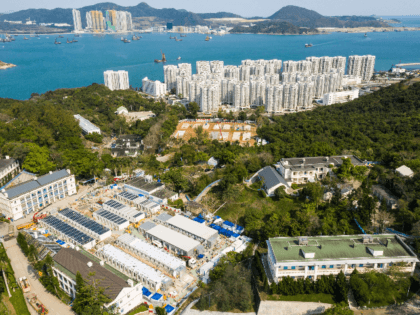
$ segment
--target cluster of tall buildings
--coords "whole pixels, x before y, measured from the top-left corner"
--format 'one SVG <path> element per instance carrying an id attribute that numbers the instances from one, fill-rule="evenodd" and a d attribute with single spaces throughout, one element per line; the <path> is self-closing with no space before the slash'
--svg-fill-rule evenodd
<path id="1" fill-rule="evenodd" d="M 101 32 L 106 30 L 116 32 L 120 32 L 129 31 L 133 29 L 132 22 L 132 18 L 131 13 L 124 11 L 109 10 L 105 12 L 105 18 L 101 11 L 88 11 L 86 14 L 86 29 L 90 31 Z M 73 9 L 73 13 L 74 31 L 79 32 L 83 30 L 82 26 L 81 15 L 79 10 Z"/>
<path id="2" fill-rule="evenodd" d="M 224 65 L 224 61 L 196 61 L 196 74 L 192 74 L 192 65 L 186 63 L 164 66 L 164 78 L 168 91 L 176 88 L 176 94 L 198 104 L 202 112 L 208 113 L 217 111 L 220 105 L 225 104 L 233 106 L 236 111 L 256 106 L 265 106 L 267 112 L 272 113 L 310 109 L 314 98 L 321 99 L 326 93 L 333 93 L 342 89 L 344 76 L 346 68 L 346 58 L 341 56 L 335 57 L 310 57 L 300 61 L 262 60 L 243 60 L 240 66 Z M 364 81 L 368 81 L 372 77 L 375 60 L 375 56 L 351 56 L 351 62 L 349 62 L 348 73 L 353 76 L 360 76 Z"/>
<path id="3" fill-rule="evenodd" d="M 116 90 L 125 90 L 129 89 L 129 83 L 128 72 L 123 70 L 117 71 L 116 71 L 109 70 L 104 72 L 104 82 L 106 87 L 113 91 Z"/>

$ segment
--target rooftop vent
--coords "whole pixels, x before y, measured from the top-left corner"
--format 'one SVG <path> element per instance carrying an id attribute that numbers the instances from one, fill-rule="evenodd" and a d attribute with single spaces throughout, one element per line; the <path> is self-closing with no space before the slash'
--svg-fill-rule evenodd
<path id="1" fill-rule="evenodd" d="M 127 282 L 130 287 L 134 287 L 134 283 L 132 279 L 128 279 Z"/>
<path id="2" fill-rule="evenodd" d="M 301 245 L 308 245 L 308 237 L 299 237 L 298 240 L 298 244 Z"/>
<path id="3" fill-rule="evenodd" d="M 92 262 L 88 262 L 87 265 L 90 269 L 93 265 L 93 263 Z"/>
<path id="4" fill-rule="evenodd" d="M 325 157 L 325 161 L 329 161 L 329 157 Z"/>
<path id="5" fill-rule="evenodd" d="M 10 159 L 10 158 L 7 154 L 5 157 L 6 159 Z"/>
<path id="6" fill-rule="evenodd" d="M 302 253 L 304 257 L 304 258 L 308 259 L 309 258 L 315 258 L 315 253 L 313 252 L 306 252 L 303 250 L 302 249 Z"/>
<path id="7" fill-rule="evenodd" d="M 105 262 L 104 261 L 100 261 L 100 265 L 103 266 L 104 266 Z"/>
<path id="8" fill-rule="evenodd" d="M 54 172 L 50 171 L 49 170 L 49 174 L 52 174 Z"/>
<path id="9" fill-rule="evenodd" d="M 363 236 L 363 244 L 373 243 L 373 237 L 370 235 L 367 235 Z"/>

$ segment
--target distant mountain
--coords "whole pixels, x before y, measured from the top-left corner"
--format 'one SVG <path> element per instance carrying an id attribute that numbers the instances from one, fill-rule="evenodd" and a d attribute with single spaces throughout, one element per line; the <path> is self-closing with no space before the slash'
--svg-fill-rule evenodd
<path id="1" fill-rule="evenodd" d="M 296 6 L 290 5 L 284 7 L 268 18 L 272 20 L 278 20 L 287 22 L 297 26 L 313 28 L 322 27 L 384 27 L 389 26 L 388 24 L 377 20 L 372 17 L 327 17 L 320 14 L 315 11 Z"/>
<path id="2" fill-rule="evenodd" d="M 204 19 L 219 18 L 243 18 L 239 15 L 233 14 L 234 13 L 222 12 L 219 12 L 215 13 L 198 13 L 199 16 Z"/>
<path id="3" fill-rule="evenodd" d="M 113 3 L 107 2 L 84 7 L 79 9 L 81 14 L 83 27 L 86 27 L 86 12 L 93 10 L 101 10 L 99 11 L 112 10 L 127 11 L 131 13 L 133 17 L 156 17 L 167 22 L 171 22 L 175 25 L 204 25 L 209 24 L 199 15 L 185 10 L 169 9 L 157 9 L 150 7 L 146 2 L 139 3 L 137 6 L 125 7 Z M 14 21 L 18 20 L 23 21 L 29 18 L 36 21 L 38 23 L 64 23 L 73 24 L 72 11 L 71 9 L 55 9 L 51 10 L 43 9 L 29 9 L 3 15 L 2 19 L 10 20 Z"/>
<path id="4" fill-rule="evenodd" d="M 281 21 L 264 21 L 266 22 L 261 22 L 249 27 L 239 26 L 234 27 L 230 32 L 233 33 L 241 33 L 264 34 L 285 34 L 289 35 L 308 34 L 316 34 L 319 32 L 315 29 L 303 28 L 299 27 L 287 22 Z"/>

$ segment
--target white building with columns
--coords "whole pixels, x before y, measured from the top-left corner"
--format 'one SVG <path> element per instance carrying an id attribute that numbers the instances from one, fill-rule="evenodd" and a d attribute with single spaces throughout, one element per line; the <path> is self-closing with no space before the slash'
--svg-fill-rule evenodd
<path id="1" fill-rule="evenodd" d="M 71 174 L 70 170 L 63 170 L 52 172 L 40 177 L 36 177 L 28 181 L 8 189 L 2 189 L 0 193 L 0 212 L 8 218 L 15 220 L 22 218 L 27 214 L 38 211 L 46 206 L 51 204 L 68 196 L 76 194 L 76 184 L 74 175 Z"/>
<path id="2" fill-rule="evenodd" d="M 268 249 L 267 258 L 270 273 L 276 283 L 283 278 L 288 276 L 297 279 L 304 279 L 308 278 L 314 280 L 323 275 L 337 275 L 342 271 L 347 277 L 356 269 L 361 273 L 372 271 L 384 272 L 391 267 L 401 263 L 401 271 L 413 274 L 418 260 L 416 254 L 396 235 L 391 234 L 369 235 L 358 235 L 323 236 L 311 237 L 278 237 L 267 240 Z"/>
<path id="3" fill-rule="evenodd" d="M 323 105 L 329 105 L 348 102 L 358 98 L 359 96 L 359 89 L 353 89 L 353 90 L 338 92 L 333 92 L 325 94 L 324 93 L 323 100 Z"/>
<path id="4" fill-rule="evenodd" d="M 104 80 L 105 86 L 109 88 L 111 91 L 118 90 L 128 90 L 129 88 L 129 82 L 128 71 L 122 71 L 124 70 L 115 71 L 109 70 L 104 72 Z"/>

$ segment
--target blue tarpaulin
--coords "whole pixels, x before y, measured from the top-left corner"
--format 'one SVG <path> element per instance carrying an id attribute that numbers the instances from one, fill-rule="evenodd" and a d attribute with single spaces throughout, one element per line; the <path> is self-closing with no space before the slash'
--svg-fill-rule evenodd
<path id="1" fill-rule="evenodd" d="M 223 224 L 228 226 L 233 227 L 235 226 L 235 224 L 229 221 L 224 221 Z"/>
<path id="2" fill-rule="evenodd" d="M 192 220 L 199 223 L 204 223 L 205 221 L 205 220 L 197 217 Z"/>
<path id="3" fill-rule="evenodd" d="M 143 295 L 147 297 L 148 297 L 152 294 L 147 288 L 143 287 L 142 290 Z"/>
<path id="4" fill-rule="evenodd" d="M 220 219 L 222 217 L 218 216 L 215 216 L 215 219 Z"/>
<path id="5" fill-rule="evenodd" d="M 174 311 L 175 308 L 174 307 L 170 305 L 166 305 L 165 308 L 166 312 L 169 314 L 173 311 Z"/>
<path id="6" fill-rule="evenodd" d="M 239 231 L 243 231 L 244 229 L 245 228 L 241 226 L 237 226 L 236 229 Z"/>
<path id="7" fill-rule="evenodd" d="M 205 257 L 203 256 L 205 255 L 201 254 L 199 256 L 198 254 L 198 259 L 201 259 Z"/>
<path id="8" fill-rule="evenodd" d="M 159 301 L 163 296 L 162 294 L 156 293 L 151 297 L 152 300 Z"/>

